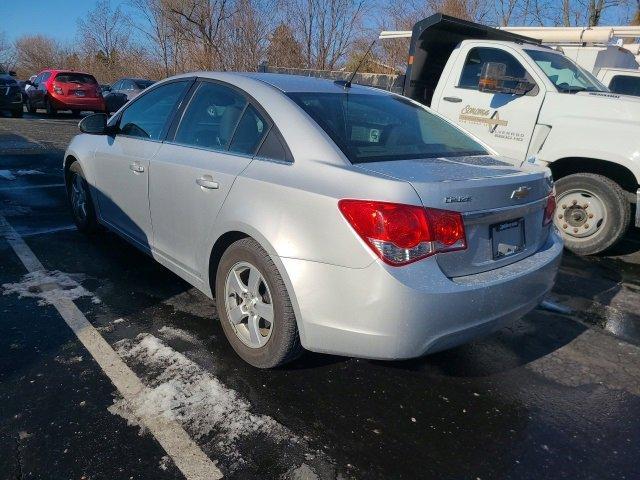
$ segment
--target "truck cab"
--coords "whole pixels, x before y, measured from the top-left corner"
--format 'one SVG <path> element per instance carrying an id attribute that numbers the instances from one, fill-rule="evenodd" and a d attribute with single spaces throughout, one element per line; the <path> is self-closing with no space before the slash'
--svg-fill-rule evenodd
<path id="1" fill-rule="evenodd" d="M 498 152 L 519 165 L 529 162 L 549 166 L 556 181 L 558 205 L 554 220 L 564 237 L 568 248 L 579 254 L 595 254 L 613 246 L 625 233 L 630 223 L 633 204 L 637 203 L 640 174 L 640 99 L 613 94 L 590 73 L 559 52 L 541 45 L 539 41 L 508 32 L 438 14 L 417 23 L 413 28 L 404 94 L 430 107 L 451 121 L 461 126 Z"/>

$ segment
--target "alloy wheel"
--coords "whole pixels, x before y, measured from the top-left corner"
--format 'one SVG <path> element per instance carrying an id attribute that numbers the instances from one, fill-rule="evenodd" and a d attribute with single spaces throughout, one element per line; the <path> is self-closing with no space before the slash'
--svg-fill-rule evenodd
<path id="1" fill-rule="evenodd" d="M 79 221 L 80 222 L 84 222 L 87 218 L 87 192 L 83 178 L 79 174 L 74 174 L 71 186 L 71 203 L 74 214 Z"/>
<path id="2" fill-rule="evenodd" d="M 273 331 L 274 319 L 274 308 L 270 289 L 263 275 L 255 266 L 248 262 L 238 262 L 230 270 L 225 281 L 225 305 L 227 316 L 235 334 L 245 345 L 251 348 L 259 348 L 264 346 L 268 341 Z"/>

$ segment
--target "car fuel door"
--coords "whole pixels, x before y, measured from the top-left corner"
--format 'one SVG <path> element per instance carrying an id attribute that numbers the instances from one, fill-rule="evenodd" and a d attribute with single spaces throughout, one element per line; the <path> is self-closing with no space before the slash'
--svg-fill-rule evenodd
<path id="1" fill-rule="evenodd" d="M 453 69 L 449 80 L 438 100 L 437 111 L 449 119 L 475 135 L 502 155 L 515 159 L 519 163 L 525 160 L 531 138 L 543 101 L 544 95 L 535 78 L 516 57 L 514 53 L 498 46 L 485 47 L 470 45 L 465 45 L 460 53 L 461 60 Z M 517 93 L 504 93 L 500 91 L 487 91 L 481 81 L 481 77 L 488 67 L 497 65 L 502 67 L 501 85 L 506 90 L 516 90 L 517 86 L 527 85 L 528 91 Z"/>

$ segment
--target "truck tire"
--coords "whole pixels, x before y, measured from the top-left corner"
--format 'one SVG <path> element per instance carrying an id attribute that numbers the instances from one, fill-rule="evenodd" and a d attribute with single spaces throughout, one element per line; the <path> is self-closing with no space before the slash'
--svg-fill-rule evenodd
<path id="1" fill-rule="evenodd" d="M 257 368 L 273 368 L 292 361 L 300 356 L 303 351 L 300 342 L 295 314 L 286 287 L 276 266 L 266 251 L 253 238 L 244 238 L 230 245 L 222 256 L 217 269 L 215 285 L 217 311 L 224 333 L 234 350 L 243 360 Z"/>
<path id="2" fill-rule="evenodd" d="M 21 108 L 19 109 L 15 109 L 11 111 L 11 114 L 13 118 L 19 118 L 23 117 L 23 109 Z"/>
<path id="3" fill-rule="evenodd" d="M 32 100 L 27 100 L 26 106 L 27 104 L 27 110 L 30 114 L 34 114 L 37 112 L 37 108 L 35 107 L 31 101 Z"/>
<path id="4" fill-rule="evenodd" d="M 50 116 L 54 116 L 57 114 L 57 110 L 55 109 L 53 105 L 49 99 L 46 99 L 45 103 L 45 107 L 47 115 Z"/>
<path id="5" fill-rule="evenodd" d="M 601 175 L 588 173 L 578 173 L 563 177 L 555 182 L 557 207 L 554 218 L 554 222 L 564 238 L 566 248 L 579 255 L 592 255 L 602 252 L 611 247 L 621 239 L 628 229 L 631 218 L 631 207 L 622 188 L 615 182 L 608 178 Z"/>

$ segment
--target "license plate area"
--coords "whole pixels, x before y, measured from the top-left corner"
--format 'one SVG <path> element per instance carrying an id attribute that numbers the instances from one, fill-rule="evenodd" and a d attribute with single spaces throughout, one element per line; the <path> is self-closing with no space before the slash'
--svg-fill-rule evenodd
<path id="1" fill-rule="evenodd" d="M 525 247 L 524 218 L 520 218 L 491 225 L 490 230 L 492 246 L 493 259 L 497 260 L 514 255 L 523 251 Z"/>

